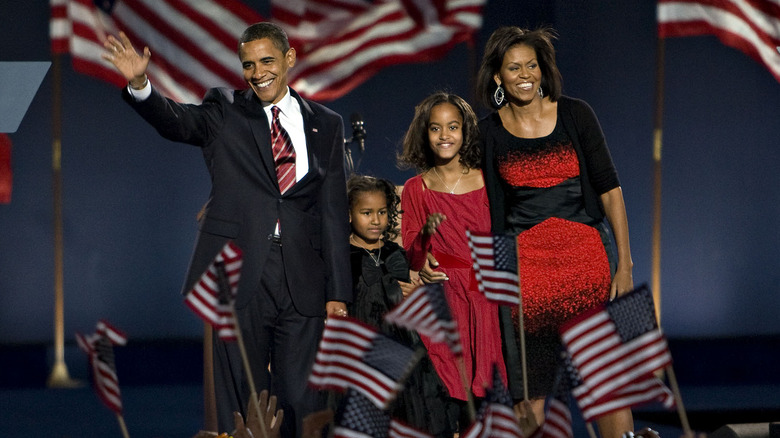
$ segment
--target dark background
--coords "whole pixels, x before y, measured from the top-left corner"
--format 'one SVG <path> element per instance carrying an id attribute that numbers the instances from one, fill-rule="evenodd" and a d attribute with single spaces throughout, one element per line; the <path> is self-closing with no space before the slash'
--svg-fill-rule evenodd
<path id="1" fill-rule="evenodd" d="M 725 338 L 780 335 L 780 272 L 778 262 L 780 213 L 778 132 L 780 125 L 780 85 L 763 66 L 711 36 L 667 39 L 663 150 L 662 325 L 669 338 Z M 100 317 L 126 331 L 132 341 L 199 340 L 203 323 L 183 305 L 179 292 L 196 233 L 195 215 L 208 196 L 209 180 L 198 149 L 163 140 L 121 101 L 118 88 L 71 70 L 69 57 L 63 58 L 63 155 L 65 274 L 65 334 L 70 347 L 75 332 L 91 332 Z M 608 1 L 495 1 L 486 4 L 483 28 L 473 49 L 462 43 L 439 62 L 390 67 L 340 99 L 327 104 L 348 121 L 354 111 L 363 115 L 368 136 L 358 171 L 388 178 L 400 185 L 413 174 L 397 170 L 393 160 L 416 103 L 435 90 L 446 89 L 473 101 L 470 80 L 490 31 L 503 24 L 531 27 L 549 23 L 559 31 L 558 60 L 564 79 L 564 93 L 589 101 L 599 117 L 621 177 L 628 211 L 636 283 L 650 282 L 653 178 L 652 146 L 656 57 L 655 3 L 648 0 Z M 53 337 L 53 233 L 51 151 L 52 75 L 49 71 L 17 132 L 12 134 L 14 186 L 12 203 L 0 207 L 0 345 L 48 344 Z M 45 1 L 3 0 L 0 16 L 0 61 L 50 61 L 48 30 L 49 8 Z M 268 17 L 266 3 L 247 1 Z"/>

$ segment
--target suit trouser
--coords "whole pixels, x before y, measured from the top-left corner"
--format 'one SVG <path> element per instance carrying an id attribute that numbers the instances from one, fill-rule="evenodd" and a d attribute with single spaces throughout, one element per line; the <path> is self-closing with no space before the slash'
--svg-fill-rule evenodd
<path id="1" fill-rule="evenodd" d="M 246 306 L 236 309 L 257 393 L 266 388 L 278 398 L 280 408 L 284 409 L 281 437 L 294 437 L 301 435 L 301 421 L 306 414 L 325 408 L 323 395 L 308 388 L 307 381 L 315 356 L 324 325 L 324 317 L 306 317 L 297 312 L 293 305 L 282 260 L 282 246 L 272 243 L 270 253 L 263 270 L 260 288 Z M 234 430 L 233 410 L 241 412 L 245 419 L 250 391 L 238 345 L 234 342 L 226 343 L 214 337 L 214 377 L 218 424 L 221 432 Z M 311 291 L 316 294 L 324 291 Z"/>

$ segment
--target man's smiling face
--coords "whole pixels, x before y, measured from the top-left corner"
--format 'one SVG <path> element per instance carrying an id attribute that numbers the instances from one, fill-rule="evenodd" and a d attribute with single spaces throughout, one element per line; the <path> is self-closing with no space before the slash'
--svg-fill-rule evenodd
<path id="1" fill-rule="evenodd" d="M 296 59 L 295 49 L 291 48 L 285 53 L 276 47 L 269 38 L 249 41 L 241 44 L 239 50 L 239 57 L 242 64 L 243 74 L 245 80 L 262 102 L 277 103 L 284 96 L 288 83 L 287 73 L 288 69 L 294 66 Z"/>

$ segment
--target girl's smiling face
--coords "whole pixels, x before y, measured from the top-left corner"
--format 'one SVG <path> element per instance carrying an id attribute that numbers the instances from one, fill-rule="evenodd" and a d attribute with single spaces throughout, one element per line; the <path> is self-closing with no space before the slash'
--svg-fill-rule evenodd
<path id="1" fill-rule="evenodd" d="M 429 144 L 434 154 L 436 163 L 445 163 L 458 158 L 463 141 L 463 134 L 462 130 L 463 120 L 460 112 L 457 107 L 449 103 L 442 103 L 432 107 L 428 123 L 428 134 Z"/>

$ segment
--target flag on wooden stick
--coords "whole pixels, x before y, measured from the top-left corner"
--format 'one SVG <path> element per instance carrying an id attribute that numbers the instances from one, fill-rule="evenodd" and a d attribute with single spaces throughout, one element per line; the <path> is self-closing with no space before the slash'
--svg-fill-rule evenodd
<path id="1" fill-rule="evenodd" d="M 473 267 L 478 283 L 480 291 L 484 293 L 487 299 L 501 305 L 518 306 L 520 302 L 519 291 L 518 262 L 516 241 L 512 235 L 494 235 L 490 233 L 480 233 L 467 230 L 466 232 L 473 262 Z"/>
<path id="2" fill-rule="evenodd" d="M 481 405 L 475 421 L 463 434 L 463 438 L 523 438 L 523 434 L 518 420 L 514 413 L 513 406 L 513 401 L 500 372 L 494 363 L 493 370 L 492 388 L 486 388 L 486 395 Z"/>
<path id="3" fill-rule="evenodd" d="M 388 322 L 417 332 L 435 343 L 446 343 L 456 357 L 462 356 L 462 347 L 456 321 L 453 318 L 441 284 L 435 283 L 419 286 L 401 303 L 385 315 L 384 319 Z"/>
<path id="4" fill-rule="evenodd" d="M 433 436 L 427 433 L 413 427 L 395 418 L 391 418 L 388 434 L 388 438 L 433 438 Z"/>
<path id="5" fill-rule="evenodd" d="M 414 351 L 378 332 L 375 328 L 349 317 L 329 316 L 318 349 L 314 364 L 308 382 L 313 388 L 343 391 L 350 387 L 360 392 L 381 409 L 385 409 L 401 387 L 401 382 L 413 365 L 417 358 Z"/>
<path id="6" fill-rule="evenodd" d="M 232 306 L 236 296 L 242 263 L 242 252 L 234 242 L 230 241 L 223 248 L 186 297 L 185 302 L 188 307 L 213 327 L 219 338 L 225 341 L 234 341 L 237 335 L 236 330 L 236 323 Z"/>
<path id="7" fill-rule="evenodd" d="M 569 354 L 566 359 L 573 393 L 587 422 L 615 410 L 659 399 L 667 408 L 674 405 L 672 394 L 653 373 L 671 364 L 671 358 L 665 338 L 657 324 L 652 295 L 645 285 L 608 303 L 584 313 L 561 327 L 562 342 Z"/>
<path id="8" fill-rule="evenodd" d="M 89 335 L 76 334 L 77 344 L 88 356 L 93 378 L 93 382 L 98 396 L 107 407 L 118 415 L 122 414 L 122 403 L 114 356 L 113 345 L 126 345 L 127 339 L 125 334 L 111 325 L 105 320 L 98 321 L 96 333 Z"/>

